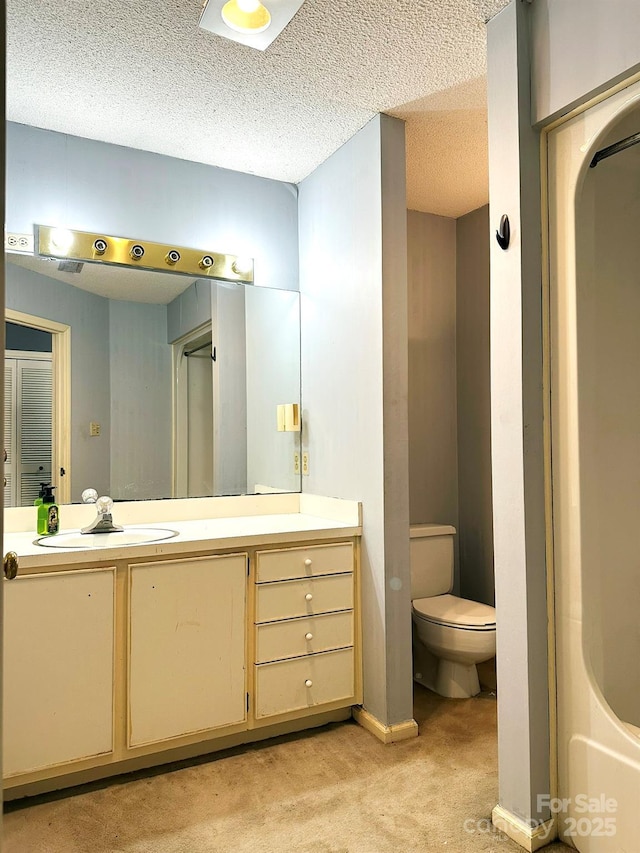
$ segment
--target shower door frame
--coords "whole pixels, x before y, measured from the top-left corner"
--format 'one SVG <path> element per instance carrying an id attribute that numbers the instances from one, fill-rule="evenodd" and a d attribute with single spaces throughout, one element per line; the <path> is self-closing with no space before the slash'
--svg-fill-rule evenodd
<path id="1" fill-rule="evenodd" d="M 550 650 L 550 680 L 552 796 L 563 807 L 554 810 L 560 837 L 586 853 L 615 853 L 638 817 L 632 801 L 640 798 L 640 743 L 612 711 L 597 684 L 585 654 L 582 626 L 582 586 L 580 552 L 580 493 L 577 420 L 576 235 L 576 193 L 599 143 L 613 122 L 631 109 L 640 107 L 640 75 L 636 75 L 544 129 L 541 138 L 542 163 L 544 352 L 546 444 L 548 591 Z M 594 814 L 586 814 L 585 832 L 575 832 L 583 816 L 578 795 L 595 798 L 603 795 L 614 798 L 622 808 L 604 817 L 614 817 L 613 822 L 596 828 Z"/>

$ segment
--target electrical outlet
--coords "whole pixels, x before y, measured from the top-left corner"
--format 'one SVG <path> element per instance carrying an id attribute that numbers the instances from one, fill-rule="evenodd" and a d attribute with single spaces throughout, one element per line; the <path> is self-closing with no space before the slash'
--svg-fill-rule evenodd
<path id="1" fill-rule="evenodd" d="M 99 436 L 101 432 L 101 427 L 99 423 L 95 422 L 90 422 L 89 427 L 89 432 L 90 436 Z"/>
<path id="2" fill-rule="evenodd" d="M 303 476 L 309 476 L 309 452 L 302 452 L 302 472 Z"/>
<path id="3" fill-rule="evenodd" d="M 293 472 L 295 475 L 299 475 L 301 471 L 300 462 L 300 453 L 296 451 L 293 455 Z"/>
<path id="4" fill-rule="evenodd" d="M 17 253 L 33 254 L 34 250 L 34 237 L 30 234 L 24 234 L 12 232 L 5 232 L 5 236 L 4 245 L 5 251 Z"/>

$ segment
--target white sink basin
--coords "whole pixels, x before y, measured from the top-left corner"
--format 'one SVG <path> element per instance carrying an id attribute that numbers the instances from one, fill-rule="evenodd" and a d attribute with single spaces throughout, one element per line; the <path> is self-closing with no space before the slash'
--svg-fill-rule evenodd
<path id="1" fill-rule="evenodd" d="M 86 549 L 123 546 L 156 542 L 172 538 L 178 535 L 178 531 L 164 528 L 127 528 L 123 531 L 110 533 L 95 533 L 83 534 L 78 531 L 71 531 L 50 536 L 44 536 L 37 539 L 33 543 L 43 547 L 62 548 L 81 548 Z"/>

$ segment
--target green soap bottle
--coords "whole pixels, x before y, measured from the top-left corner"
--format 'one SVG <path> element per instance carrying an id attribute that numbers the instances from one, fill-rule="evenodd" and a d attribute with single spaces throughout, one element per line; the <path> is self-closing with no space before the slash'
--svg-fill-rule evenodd
<path id="1" fill-rule="evenodd" d="M 50 485 L 45 485 L 43 491 L 42 502 L 37 509 L 37 533 L 40 535 L 53 535 L 59 533 L 59 509 L 53 494 L 55 487 Z"/>

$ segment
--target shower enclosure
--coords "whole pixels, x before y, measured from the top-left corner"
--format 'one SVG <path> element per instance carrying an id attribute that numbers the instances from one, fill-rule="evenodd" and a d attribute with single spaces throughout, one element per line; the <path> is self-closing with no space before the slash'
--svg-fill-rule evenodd
<path id="1" fill-rule="evenodd" d="M 549 348 L 551 415 L 551 469 L 553 512 L 553 559 L 556 653 L 558 783 L 552 810 L 557 814 L 560 837 L 584 853 L 624 853 L 638 850 L 640 823 L 640 144 L 631 144 L 592 165 L 595 154 L 640 132 L 640 83 L 626 86 L 548 133 L 549 265 Z"/>

